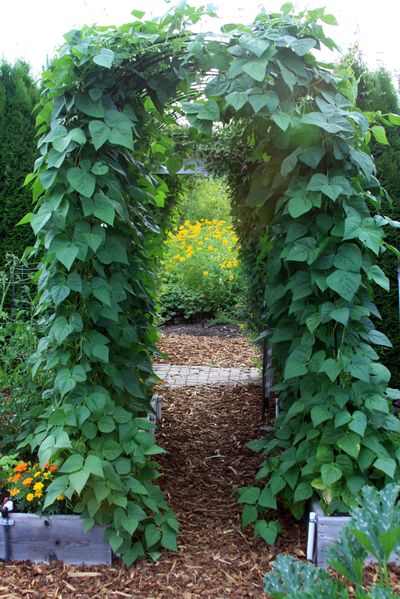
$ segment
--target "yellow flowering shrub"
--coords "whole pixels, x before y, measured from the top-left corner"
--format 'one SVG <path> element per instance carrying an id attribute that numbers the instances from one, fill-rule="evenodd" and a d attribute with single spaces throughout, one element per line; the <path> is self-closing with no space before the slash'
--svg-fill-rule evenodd
<path id="1" fill-rule="evenodd" d="M 194 316 L 211 316 L 222 310 L 228 309 L 236 304 L 240 286 L 240 269 L 238 255 L 238 239 L 232 225 L 225 220 L 203 219 L 192 223 L 188 220 L 168 233 L 165 243 L 162 267 L 162 281 L 161 300 L 163 313 L 166 319 L 181 316 L 188 318 Z"/>

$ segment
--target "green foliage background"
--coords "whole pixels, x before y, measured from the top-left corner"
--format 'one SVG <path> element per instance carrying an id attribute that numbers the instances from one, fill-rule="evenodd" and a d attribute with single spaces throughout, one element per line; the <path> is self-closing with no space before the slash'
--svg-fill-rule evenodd
<path id="1" fill-rule="evenodd" d="M 33 243 L 34 237 L 32 231 L 27 227 L 15 227 L 16 223 L 29 211 L 32 203 L 31 192 L 27 189 L 22 187 L 26 174 L 30 172 L 34 160 L 36 147 L 34 118 L 32 112 L 38 98 L 38 90 L 30 74 L 30 66 L 24 62 L 20 61 L 12 65 L 5 62 L 0 63 L 0 268 L 4 264 L 6 253 L 13 253 L 20 256 L 27 245 Z"/>

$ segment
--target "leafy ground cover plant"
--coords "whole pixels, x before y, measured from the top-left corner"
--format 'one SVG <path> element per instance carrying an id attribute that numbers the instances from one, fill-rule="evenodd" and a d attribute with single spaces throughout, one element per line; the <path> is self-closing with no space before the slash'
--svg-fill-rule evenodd
<path id="1" fill-rule="evenodd" d="M 400 554 L 400 507 L 398 503 L 399 487 L 394 484 L 390 484 L 380 491 L 372 487 L 364 487 L 358 499 L 358 507 L 351 510 L 351 521 L 343 527 L 338 539 L 332 544 L 327 553 L 328 563 L 353 586 L 356 599 L 372 598 L 389 599 L 398 595 L 391 591 L 388 569 L 388 563 L 392 553 Z M 324 570 L 306 562 L 302 562 L 289 556 L 280 555 L 276 560 L 273 571 L 265 576 L 265 591 L 274 598 L 287 598 L 300 599 L 324 597 L 330 599 L 350 597 L 349 589 L 341 581 L 334 579 Z M 378 580 L 376 585 L 366 590 L 363 586 L 363 564 L 368 555 L 372 556 L 378 564 Z"/>
<path id="2" fill-rule="evenodd" d="M 240 300 L 240 269 L 238 257 L 237 238 L 232 225 L 224 220 L 204 219 L 192 223 L 188 220 L 168 233 L 164 246 L 165 250 L 162 267 L 161 309 L 166 320 L 176 317 L 213 316 L 219 311 L 231 309 Z"/>

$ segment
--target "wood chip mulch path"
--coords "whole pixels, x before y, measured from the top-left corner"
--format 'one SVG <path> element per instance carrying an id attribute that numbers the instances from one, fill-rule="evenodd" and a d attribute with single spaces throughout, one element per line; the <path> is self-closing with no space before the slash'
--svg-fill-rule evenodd
<path id="1" fill-rule="evenodd" d="M 176 365 L 199 365 L 217 367 L 254 367 L 260 364 L 260 355 L 256 348 L 244 337 L 225 338 L 217 336 L 197 336 L 178 333 L 162 333 L 158 348 L 169 356 L 164 360 L 157 360 L 157 362 L 167 362 Z"/>
<path id="2" fill-rule="evenodd" d="M 145 599 L 191 599 L 262 598 L 263 576 L 278 551 L 286 550 L 301 557 L 305 546 L 305 526 L 285 516 L 285 531 L 279 540 L 276 548 L 269 548 L 262 541 L 253 539 L 250 530 L 243 531 L 240 526 L 240 510 L 232 493 L 233 488 L 252 483 L 258 457 L 244 447 L 246 441 L 258 435 L 260 423 L 259 408 L 260 387 L 255 386 L 218 389 L 197 387 L 174 390 L 162 389 L 163 418 L 158 431 L 158 442 L 169 451 L 161 460 L 164 474 L 160 481 L 181 524 L 181 532 L 178 543 L 179 553 L 166 552 L 156 564 L 143 561 L 128 569 L 118 562 L 112 566 L 89 566 L 75 567 L 56 563 L 51 565 L 22 563 L 0 564 L 0 598 L 100 598 L 139 597 Z"/>

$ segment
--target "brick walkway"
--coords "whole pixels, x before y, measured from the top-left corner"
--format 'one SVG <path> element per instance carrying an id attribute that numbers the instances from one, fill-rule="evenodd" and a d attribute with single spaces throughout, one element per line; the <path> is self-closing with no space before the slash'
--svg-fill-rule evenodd
<path id="1" fill-rule="evenodd" d="M 211 385 L 215 386 L 220 385 L 227 386 L 260 383 L 261 377 L 258 368 L 230 368 L 199 366 L 173 365 L 171 364 L 155 364 L 154 369 L 155 373 L 163 380 L 165 385 L 169 387 L 176 387 L 206 385 Z"/>

